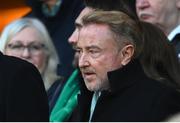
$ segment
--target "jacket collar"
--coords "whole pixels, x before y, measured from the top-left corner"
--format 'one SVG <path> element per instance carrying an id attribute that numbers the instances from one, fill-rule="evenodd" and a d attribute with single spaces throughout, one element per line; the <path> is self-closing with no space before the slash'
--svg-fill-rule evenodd
<path id="1" fill-rule="evenodd" d="M 135 59 L 133 60 L 125 66 L 123 66 L 123 67 L 107 73 L 109 81 L 110 87 L 110 91 L 101 91 L 104 93 L 110 93 L 108 92 L 114 93 L 118 91 L 120 91 L 131 86 L 136 83 L 141 81 L 148 76 L 145 75 L 145 74 L 143 69 L 139 61 L 140 60 Z M 90 92 L 86 87 L 85 82 L 84 82 L 82 77 L 81 74 L 79 75 L 81 90 L 81 94 L 83 94 L 87 95 L 92 96 L 93 92 Z"/>
<path id="2" fill-rule="evenodd" d="M 110 89 L 112 93 L 126 88 L 134 84 L 139 81 L 141 81 L 145 76 L 146 78 L 146 76 L 143 70 L 139 61 L 140 60 L 133 60 L 125 66 L 123 66 L 123 67 L 113 71 L 109 72 L 108 73 L 108 77 L 110 84 Z"/>

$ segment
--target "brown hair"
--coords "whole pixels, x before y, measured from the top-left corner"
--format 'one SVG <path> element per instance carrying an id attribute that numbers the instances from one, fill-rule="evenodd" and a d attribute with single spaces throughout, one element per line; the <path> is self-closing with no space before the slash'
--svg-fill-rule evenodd
<path id="1" fill-rule="evenodd" d="M 115 39 L 116 39 L 117 43 L 121 45 L 123 41 L 124 42 L 132 43 L 135 48 L 135 52 L 134 57 L 137 57 L 140 53 L 142 49 L 143 45 L 143 43 L 141 39 L 140 27 L 139 27 L 138 23 L 131 18 L 126 14 L 122 12 L 118 11 L 102 11 L 96 10 L 87 15 L 82 18 L 83 25 L 85 26 L 89 24 L 95 23 L 96 24 L 104 24 L 108 25 L 109 28 L 114 35 Z"/>
<path id="2" fill-rule="evenodd" d="M 178 87 L 180 87 L 180 67 L 176 53 L 174 48 L 162 30 L 152 24 L 145 22 L 141 22 L 142 32 L 144 40 L 144 47 L 141 56 L 141 62 L 143 66 L 145 73 L 151 78 L 161 81 L 168 81 L 175 84 Z"/>

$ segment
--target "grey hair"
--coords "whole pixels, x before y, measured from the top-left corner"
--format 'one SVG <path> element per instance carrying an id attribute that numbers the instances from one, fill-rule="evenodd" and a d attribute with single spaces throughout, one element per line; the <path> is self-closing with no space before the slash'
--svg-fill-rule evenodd
<path id="1" fill-rule="evenodd" d="M 82 19 L 82 21 L 84 26 L 91 24 L 103 24 L 108 25 L 108 26 L 117 42 L 119 45 L 119 47 L 122 46 L 122 43 L 130 43 L 135 47 L 135 51 L 134 58 L 139 57 L 140 54 L 142 50 L 143 46 L 143 42 L 141 34 L 141 28 L 138 22 L 124 13 L 119 11 L 107 11 L 97 10 L 85 15 Z"/>
<path id="2" fill-rule="evenodd" d="M 53 83 L 61 77 L 57 75 L 57 68 L 59 63 L 60 65 L 60 61 L 57 52 L 48 32 L 46 28 L 42 22 L 37 19 L 33 18 L 22 18 L 14 21 L 5 27 L 1 35 L 0 44 L 0 51 L 4 53 L 5 51 L 6 46 L 9 42 L 16 34 L 24 29 L 24 28 L 31 27 L 37 30 L 39 33 L 46 48 L 47 60 L 47 66 L 46 66 L 44 71 L 41 75 L 43 79 L 46 90 L 48 90 Z"/>

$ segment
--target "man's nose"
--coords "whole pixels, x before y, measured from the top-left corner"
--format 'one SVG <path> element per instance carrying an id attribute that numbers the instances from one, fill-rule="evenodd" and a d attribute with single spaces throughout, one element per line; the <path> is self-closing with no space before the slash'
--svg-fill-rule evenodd
<path id="1" fill-rule="evenodd" d="M 149 5 L 149 4 L 148 0 L 136 0 L 136 7 L 137 11 L 139 9 L 144 9 L 148 7 Z"/>
<path id="2" fill-rule="evenodd" d="M 75 29 L 75 30 L 69 38 L 68 41 L 71 45 L 76 45 L 78 40 L 79 34 L 77 29 Z"/>
<path id="3" fill-rule="evenodd" d="M 90 65 L 88 56 L 84 54 L 80 55 L 79 54 L 79 59 L 78 64 L 79 62 L 79 67 L 82 68 L 86 67 Z"/>

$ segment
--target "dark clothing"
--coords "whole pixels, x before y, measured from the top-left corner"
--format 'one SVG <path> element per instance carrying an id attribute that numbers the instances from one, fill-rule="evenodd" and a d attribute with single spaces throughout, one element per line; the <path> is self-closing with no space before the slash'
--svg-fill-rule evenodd
<path id="1" fill-rule="evenodd" d="M 178 34 L 172 39 L 172 43 L 175 47 L 177 56 L 178 56 L 179 61 L 180 63 L 180 34 Z"/>
<path id="2" fill-rule="evenodd" d="M 68 39 L 71 35 L 75 28 L 75 27 L 74 23 L 76 18 L 84 7 L 83 1 L 81 0 L 63 0 L 61 4 L 60 8 L 58 12 L 55 16 L 51 17 L 46 17 L 42 12 L 41 8 L 42 4 L 41 1 L 35 0 L 29 0 L 30 3 L 31 1 L 32 10 L 33 11 L 26 16 L 31 17 L 35 17 L 39 19 L 44 23 L 48 30 L 52 38 L 58 53 L 59 57 L 61 61 L 61 64 L 58 69 L 58 74 L 64 77 L 65 79 L 64 81 L 68 80 L 67 79 L 73 71 L 72 60 L 73 62 L 74 52 L 71 46 L 68 42 Z"/>
<path id="3" fill-rule="evenodd" d="M 41 76 L 36 67 L 29 63 L 23 60 L 13 57 L 6 56 L 1 53 L 0 54 L 0 121 L 2 122 L 6 121 L 10 122 L 14 121 L 19 122 L 19 121 L 26 122 L 41 121 L 48 122 L 49 120 L 49 115 L 48 102 L 46 93 Z"/>
<path id="4" fill-rule="evenodd" d="M 164 120 L 169 116 L 180 111 L 180 93 L 175 90 L 175 88 L 171 87 L 164 83 L 153 80 L 147 77 L 144 72 L 139 62 L 135 60 L 130 62 L 130 63 L 122 68 L 108 73 L 108 77 L 110 82 L 110 91 L 102 91 L 100 96 L 97 102 L 92 118 L 93 123 L 99 121 L 104 122 L 108 121 L 110 122 L 119 121 L 117 122 L 126 121 L 130 121 L 128 122 L 137 121 L 135 122 L 144 121 L 160 121 Z M 89 91 L 85 88 L 81 88 L 81 93 L 78 97 L 79 122 L 80 121 L 87 121 L 89 120 L 91 100 L 93 93 Z"/>
<path id="5" fill-rule="evenodd" d="M 64 82 L 62 81 L 58 81 L 54 83 L 49 89 L 47 93 L 49 102 L 49 108 L 50 114 L 54 106 L 55 105 L 59 95 L 60 95 L 61 92 L 64 86 Z"/>
<path id="6" fill-rule="evenodd" d="M 61 80 L 58 80 L 54 82 L 47 91 L 47 93 L 49 105 L 51 105 L 51 101 L 54 100 L 53 97 L 55 93 L 55 92 L 58 88 L 58 86 L 62 86 L 63 84 Z M 51 113 L 51 110 L 50 111 Z"/>

